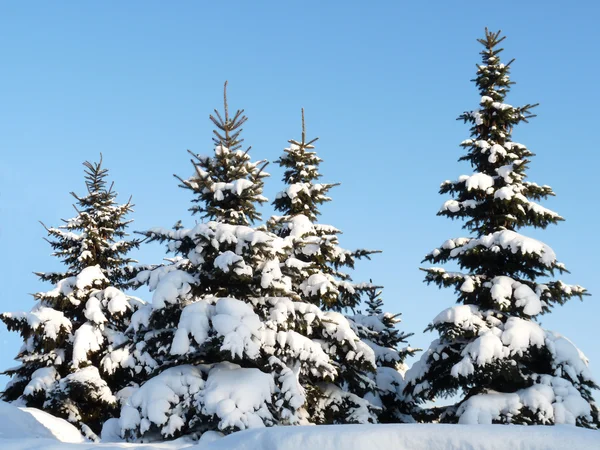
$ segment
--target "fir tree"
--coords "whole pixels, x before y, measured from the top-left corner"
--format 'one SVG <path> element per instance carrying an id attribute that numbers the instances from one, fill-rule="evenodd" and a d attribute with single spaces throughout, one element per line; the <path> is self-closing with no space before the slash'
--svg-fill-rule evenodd
<path id="1" fill-rule="evenodd" d="M 319 166 L 322 161 L 313 149 L 318 137 L 307 142 L 304 114 L 302 109 L 302 129 L 301 140 L 288 140 L 290 145 L 276 162 L 285 169 L 283 180 L 286 189 L 278 193 L 273 203 L 276 210 L 285 215 L 271 217 L 267 228 L 288 242 L 282 272 L 290 278 L 294 290 L 303 301 L 317 305 L 324 310 L 343 311 L 357 306 L 363 293 L 368 291 L 372 285 L 352 282 L 350 275 L 342 271 L 345 267 L 353 270 L 356 260 L 379 252 L 367 250 L 350 251 L 340 247 L 338 237 L 341 232 L 332 226 L 316 223 L 320 214 L 319 207 L 332 199 L 326 194 L 337 184 L 318 182 L 321 177 Z M 338 420 L 334 411 L 342 408 L 339 397 L 363 397 L 371 395 L 375 389 L 373 372 L 341 361 L 337 362 L 343 370 L 334 384 L 337 393 L 335 399 L 309 402 L 311 417 L 318 423 L 332 423 Z"/>
<path id="2" fill-rule="evenodd" d="M 106 182 L 107 171 L 100 163 L 84 163 L 87 194 L 81 197 L 75 194 L 77 216 L 58 228 L 46 228 L 54 253 L 65 265 L 65 272 L 39 273 L 41 279 L 56 284 L 52 290 L 35 294 L 36 304 L 29 313 L 5 313 L 0 316 L 10 330 L 18 331 L 25 341 L 17 357 L 20 365 L 3 373 L 13 377 L 2 394 L 4 401 L 18 401 L 25 405 L 40 408 L 79 425 L 87 436 L 94 439 L 104 421 L 118 412 L 114 393 L 128 384 L 132 377 L 130 369 L 122 367 L 117 370 L 113 362 L 115 356 L 119 359 L 118 348 L 126 341 L 124 331 L 128 327 L 131 314 L 140 301 L 123 293 L 121 289 L 127 285 L 127 276 L 135 272 L 130 265 L 134 261 L 126 254 L 139 244 L 137 240 L 126 240 L 125 230 L 130 221 L 125 219 L 132 206 L 130 202 L 120 205 L 116 203 L 116 194 Z"/>
<path id="3" fill-rule="evenodd" d="M 289 140 L 290 146 L 276 162 L 285 169 L 283 181 L 286 185 L 286 189 L 278 193 L 273 203 L 275 209 L 283 216 L 274 216 L 269 220 L 268 229 L 280 236 L 292 240 L 291 253 L 285 262 L 284 272 L 292 279 L 293 286 L 300 286 L 299 293 L 303 300 L 311 302 L 323 308 L 338 311 L 355 307 L 359 304 L 361 296 L 370 286 L 365 283 L 353 283 L 350 276 L 340 269 L 347 268 L 353 269 L 357 259 L 366 258 L 379 251 L 363 250 L 350 251 L 339 247 L 338 235 L 342 232 L 332 226 L 316 223 L 317 218 L 320 214 L 319 207 L 332 199 L 327 196 L 328 191 L 339 184 L 320 183 L 319 165 L 322 161 L 314 150 L 314 144 L 319 138 L 306 141 L 304 110 L 302 110 L 302 141 Z"/>
<path id="4" fill-rule="evenodd" d="M 314 423 L 307 410 L 307 403 L 336 404 L 340 411 L 324 408 L 319 421 L 366 422 L 375 420 L 374 408 L 360 397 L 348 395 L 332 383 L 351 365 L 358 371 L 375 370 L 374 354 L 352 331 L 347 320 L 338 313 L 325 312 L 298 296 L 290 279 L 281 270 L 283 260 L 289 252 L 289 241 L 263 230 L 247 225 L 258 217 L 255 204 L 262 202 L 262 180 L 267 174 L 261 170 L 262 163 L 251 163 L 248 152 L 235 147 L 241 142 L 239 126 L 247 120 L 240 110 L 230 120 L 225 96 L 225 113 L 212 118 L 217 127 L 214 156 L 193 158 L 195 173 L 190 179 L 179 178 L 182 187 L 194 191 L 192 212 L 213 220 L 186 229 L 179 223 L 172 229 L 155 228 L 144 233 L 149 241 L 165 242 L 173 256 L 168 263 L 140 273 L 136 282 L 148 285 L 153 294 L 152 304 L 139 310 L 131 322 L 135 340 L 131 348 L 139 369 L 149 375 L 149 379 L 126 398 L 118 424 L 121 434 L 130 438 L 158 439 L 183 435 L 198 435 L 210 430 L 228 432 L 265 425 Z M 347 361 L 343 367 L 337 361 Z"/>
<path id="5" fill-rule="evenodd" d="M 404 376 L 408 368 L 405 361 L 407 357 L 414 355 L 418 350 L 407 345 L 399 347 L 403 344 L 407 344 L 407 339 L 415 333 L 402 333 L 396 326 L 401 322 L 399 314 L 391 314 L 383 311 L 382 289 L 376 286 L 372 286 L 367 290 L 366 314 L 359 313 L 348 317 L 351 325 L 358 335 L 374 352 L 378 369 L 372 376 L 376 386 L 375 392 L 371 401 L 380 408 L 378 416 L 381 423 L 413 422 L 413 418 L 418 412 L 413 400 L 410 396 L 406 396 L 403 391 L 405 385 Z"/>
<path id="6" fill-rule="evenodd" d="M 542 314 L 574 297 L 586 296 L 586 290 L 580 286 L 547 280 L 556 272 L 566 272 L 565 266 L 557 261 L 554 251 L 546 244 L 517 232 L 526 225 L 543 229 L 564 219 L 536 202 L 554 194 L 551 188 L 527 181 L 525 172 L 532 154 L 525 145 L 511 141 L 513 127 L 531 118 L 532 104 L 516 107 L 504 102 L 510 87 L 509 70 L 512 62 L 501 64 L 499 45 L 505 38 L 486 30 L 485 38 L 478 41 L 484 46 L 475 81 L 481 97 L 479 109 L 462 114 L 459 119 L 471 125 L 471 138 L 460 144 L 467 152 L 460 160 L 468 161 L 474 169 L 474 174 L 442 183 L 440 193 L 455 197 L 444 203 L 438 215 L 465 219 L 464 228 L 472 233 L 470 237 L 450 239 L 425 257 L 425 261 L 435 264 L 456 263 L 464 272 L 449 272 L 440 267 L 426 269 L 426 282 L 455 289 L 459 305 L 445 310 L 435 318 L 427 329 L 438 331 L 439 336 L 409 373 L 407 391 L 422 400 L 431 400 L 438 396 L 461 395 L 456 405 L 441 409 L 441 420 L 460 423 L 573 424 L 593 428 L 598 426 L 598 411 L 592 399 L 592 390 L 597 388 L 587 367 L 587 359 L 567 338 L 541 328 L 535 320 Z"/>

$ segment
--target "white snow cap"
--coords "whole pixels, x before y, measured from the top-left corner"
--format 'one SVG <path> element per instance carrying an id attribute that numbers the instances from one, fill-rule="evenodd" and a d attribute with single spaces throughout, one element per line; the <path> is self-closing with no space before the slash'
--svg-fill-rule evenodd
<path id="1" fill-rule="evenodd" d="M 139 428 L 142 434 L 148 430 L 152 424 L 159 426 L 164 436 L 171 436 L 183 427 L 186 413 L 191 407 L 206 416 L 213 416 L 218 420 L 220 429 L 235 427 L 241 429 L 261 427 L 273 420 L 268 408 L 274 389 L 274 381 L 272 376 L 257 369 L 246 369 L 230 363 L 222 363 L 211 367 L 205 367 L 207 375 L 198 367 L 186 365 L 169 368 L 147 382 L 134 392 L 123 407 L 119 421 L 123 435 L 128 430 Z"/>
<path id="2" fill-rule="evenodd" d="M 542 242 L 532 238 L 527 237 L 511 230 L 503 230 L 476 238 L 460 238 L 450 239 L 444 242 L 441 248 L 446 250 L 450 250 L 450 256 L 453 257 L 466 253 L 477 247 L 484 247 L 494 252 L 500 251 L 502 249 L 509 250 L 513 253 L 520 253 L 524 255 L 532 254 L 537 257 L 538 261 L 542 264 L 548 267 L 553 267 L 557 264 L 556 255 L 552 248 Z M 429 254 L 434 255 L 440 255 L 440 249 L 436 249 Z"/>
<path id="3" fill-rule="evenodd" d="M 577 418 L 584 417 L 591 421 L 591 411 L 589 403 L 581 397 L 580 393 L 569 381 L 562 378 L 544 375 L 532 386 L 513 393 L 500 393 L 491 391 L 471 397 L 460 406 L 457 412 L 460 424 L 490 424 L 494 421 L 504 421 L 526 409 L 532 412 L 542 424 L 563 424 L 575 426 Z"/>

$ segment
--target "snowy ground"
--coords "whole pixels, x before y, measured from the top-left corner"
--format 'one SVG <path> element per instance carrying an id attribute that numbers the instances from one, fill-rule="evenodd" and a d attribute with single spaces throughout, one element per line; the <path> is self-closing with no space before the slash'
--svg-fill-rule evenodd
<path id="1" fill-rule="evenodd" d="M 373 450 L 557 450 L 600 450 L 600 432 L 575 428 L 570 426 L 536 426 L 532 427 L 491 425 L 355 425 L 263 428 L 241 432 L 212 441 L 208 439 L 195 445 L 181 440 L 169 443 L 140 445 L 111 443 L 99 444 L 86 443 L 76 429 L 66 422 L 37 410 L 22 409 L 0 402 L 0 450 L 112 450 L 128 448 L 138 450 L 177 450 L 185 448 L 189 450 L 256 450 L 260 449 L 277 450 Z"/>

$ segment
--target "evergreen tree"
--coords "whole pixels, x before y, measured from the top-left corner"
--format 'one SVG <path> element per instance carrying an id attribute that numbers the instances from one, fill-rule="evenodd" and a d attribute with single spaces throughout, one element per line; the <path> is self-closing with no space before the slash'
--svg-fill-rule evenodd
<path id="1" fill-rule="evenodd" d="M 541 328 L 535 319 L 556 305 L 587 294 L 583 287 L 547 280 L 556 272 L 566 272 L 565 266 L 557 261 L 554 251 L 546 244 L 520 234 L 518 230 L 527 226 L 543 228 L 564 219 L 536 202 L 554 194 L 551 188 L 527 181 L 525 172 L 532 154 L 525 145 L 513 142 L 511 134 L 514 126 L 531 118 L 532 104 L 516 107 L 504 102 L 510 87 L 509 70 L 512 62 L 503 65 L 499 57 L 504 37 L 486 30 L 485 38 L 481 39 L 483 63 L 478 66 L 475 81 L 481 97 L 479 109 L 461 114 L 460 119 L 471 125 L 471 138 L 460 144 L 467 152 L 460 160 L 471 162 L 475 173 L 442 183 L 440 193 L 454 196 L 444 204 L 438 214 L 454 219 L 465 218 L 464 228 L 472 233 L 470 237 L 450 239 L 425 257 L 425 261 L 435 264 L 456 263 L 464 272 L 449 272 L 440 267 L 426 269 L 426 281 L 442 287 L 454 287 L 459 305 L 445 310 L 435 318 L 427 329 L 438 331 L 439 336 L 409 373 L 407 391 L 422 400 L 431 400 L 438 396 L 461 395 L 456 405 L 441 409 L 441 420 L 460 423 L 573 424 L 593 428 L 598 427 L 598 411 L 592 399 L 592 390 L 597 388 L 587 367 L 587 359 L 567 338 Z"/>
<path id="2" fill-rule="evenodd" d="M 339 184 L 320 183 L 319 165 L 322 161 L 314 150 L 314 144 L 319 138 L 306 141 L 304 110 L 302 110 L 302 141 L 290 140 L 290 147 L 283 150 L 284 154 L 276 162 L 285 169 L 283 181 L 286 185 L 286 189 L 278 193 L 273 203 L 276 211 L 281 212 L 283 216 L 273 216 L 268 223 L 268 229 L 281 237 L 291 240 L 291 253 L 285 261 L 284 271 L 292 280 L 293 286 L 299 286 L 299 295 L 305 300 L 323 308 L 338 311 L 355 307 L 359 304 L 362 293 L 369 289 L 370 285 L 365 283 L 353 283 L 350 276 L 340 269 L 347 268 L 353 269 L 357 259 L 366 258 L 379 251 L 363 250 L 350 251 L 339 247 L 338 235 L 342 232 L 332 226 L 316 223 L 320 205 L 331 200 L 327 195 L 328 191 Z"/>
<path id="3" fill-rule="evenodd" d="M 132 376 L 131 369 L 124 367 L 116 369 L 112 359 L 119 356 L 119 347 L 126 341 L 124 331 L 128 327 L 131 314 L 139 306 L 140 301 L 125 294 L 121 289 L 127 285 L 127 276 L 135 273 L 130 264 L 134 261 L 126 254 L 139 244 L 137 240 L 126 240 L 125 228 L 131 222 L 125 218 L 132 208 L 131 202 L 121 205 L 116 203 L 116 193 L 106 183 L 107 171 L 100 163 L 84 163 L 87 194 L 81 197 L 75 194 L 77 216 L 58 228 L 47 228 L 50 243 L 54 251 L 53 255 L 61 259 L 65 266 L 64 272 L 38 273 L 41 279 L 55 284 L 54 289 L 33 295 L 37 302 L 30 312 L 4 313 L 0 317 L 10 330 L 18 331 L 25 341 L 17 357 L 20 365 L 3 373 L 12 377 L 1 397 L 6 401 L 17 401 L 25 405 L 40 408 L 80 426 L 86 435 L 93 439 L 106 419 L 117 413 L 115 392 L 127 385 Z"/>
<path id="4" fill-rule="evenodd" d="M 372 286 L 367 290 L 366 314 L 359 313 L 348 317 L 352 327 L 360 338 L 374 351 L 378 370 L 372 375 L 376 388 L 370 400 L 380 408 L 378 416 L 380 423 L 413 422 L 418 412 L 413 400 L 410 396 L 406 396 L 403 391 L 405 385 L 404 376 L 408 368 L 405 362 L 406 358 L 413 355 L 419 350 L 408 346 L 398 347 L 402 344 L 407 344 L 407 339 L 415 333 L 402 333 L 396 326 L 401 322 L 399 314 L 391 314 L 383 311 L 382 289 L 376 286 Z"/>
<path id="5" fill-rule="evenodd" d="M 362 294 L 370 289 L 371 285 L 367 283 L 354 283 L 342 269 L 347 268 L 353 269 L 356 260 L 379 252 L 366 250 L 349 251 L 340 247 L 338 239 L 340 231 L 332 226 L 316 223 L 320 213 L 319 208 L 322 204 L 331 200 L 327 195 L 330 189 L 338 184 L 320 183 L 319 165 L 322 161 L 313 149 L 318 138 L 307 141 L 303 109 L 301 141 L 289 140 L 289 148 L 284 149 L 284 153 L 276 162 L 285 169 L 283 180 L 286 189 L 278 193 L 273 203 L 275 208 L 283 216 L 273 216 L 268 222 L 268 229 L 288 242 L 282 272 L 290 278 L 294 290 L 303 301 L 314 304 L 324 310 L 342 311 L 358 306 Z M 309 402 L 309 415 L 318 423 L 332 423 L 336 415 L 333 411 L 340 409 L 340 397 L 363 397 L 371 395 L 375 389 L 373 372 L 347 364 L 341 359 L 337 364 L 344 369 L 334 384 L 337 393 L 335 398 Z"/>
<path id="6" fill-rule="evenodd" d="M 264 164 L 250 162 L 249 152 L 240 150 L 240 127 L 247 119 L 240 110 L 230 120 L 225 96 L 225 113 L 211 118 L 217 127 L 213 157 L 193 157 L 195 173 L 190 179 L 179 178 L 181 186 L 194 192 L 192 211 L 212 220 L 185 229 L 179 222 L 173 229 L 155 228 L 144 233 L 149 241 L 167 242 L 168 251 L 173 254 L 168 263 L 140 273 L 136 282 L 148 285 L 153 294 L 152 304 L 139 310 L 133 317 L 134 342 L 131 347 L 139 370 L 149 375 L 149 380 L 130 393 L 123 406 L 117 426 L 121 435 L 130 438 L 158 439 L 183 435 L 198 435 L 210 430 L 227 432 L 266 425 L 315 423 L 308 413 L 307 403 L 335 403 L 340 410 L 322 408 L 321 421 L 366 422 L 375 420 L 374 408 L 362 398 L 343 394 L 333 382 L 351 365 L 358 371 L 375 370 L 374 354 L 352 331 L 347 320 L 338 313 L 325 312 L 298 296 L 290 279 L 281 270 L 283 259 L 288 253 L 289 242 L 269 232 L 249 226 L 257 218 L 256 204 L 262 202 L 262 179 L 267 175 L 261 168 Z"/>

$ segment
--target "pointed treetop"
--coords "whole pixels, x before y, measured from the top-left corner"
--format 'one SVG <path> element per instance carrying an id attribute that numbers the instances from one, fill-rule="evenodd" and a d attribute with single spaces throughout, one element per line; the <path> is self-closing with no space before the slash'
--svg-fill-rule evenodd
<path id="1" fill-rule="evenodd" d="M 381 297 L 382 292 L 380 287 L 372 284 L 372 280 L 369 280 L 369 282 L 372 286 L 367 290 L 367 301 L 366 299 L 367 308 L 366 313 L 371 316 L 375 316 L 379 315 L 383 313 L 382 307 L 383 305 L 383 301 Z"/>
<path id="2" fill-rule="evenodd" d="M 505 36 L 500 37 L 502 32 L 499 30 L 496 32 L 490 32 L 486 26 L 485 31 L 485 39 L 478 39 L 476 40 L 485 46 L 488 51 L 493 51 L 494 47 L 503 41 L 507 37 Z M 496 51 L 496 54 L 504 50 L 500 49 Z M 487 54 L 486 52 L 482 52 L 483 55 Z"/>
<path id="3" fill-rule="evenodd" d="M 304 108 L 301 108 L 302 122 L 302 143 L 305 143 L 305 134 L 306 136 L 305 129 L 305 121 L 304 112 Z"/>
<path id="4" fill-rule="evenodd" d="M 286 189 L 278 193 L 274 203 L 275 209 L 286 215 L 293 216 L 301 214 L 314 221 L 319 214 L 318 206 L 331 199 L 326 195 L 329 190 L 338 184 L 316 183 L 321 176 L 318 170 L 319 165 L 322 161 L 313 150 L 314 144 L 319 138 L 315 138 L 307 142 L 306 137 L 306 127 L 304 109 L 301 109 L 302 132 L 300 141 L 292 139 L 288 141 L 291 145 L 284 149 L 284 153 L 276 162 L 285 169 L 283 180 L 286 185 Z"/>
<path id="5" fill-rule="evenodd" d="M 302 126 L 301 143 L 293 139 L 288 140 L 288 142 L 294 145 L 298 146 L 300 151 L 315 149 L 313 145 L 319 138 L 317 137 L 306 143 L 306 130 L 305 121 L 304 108 L 301 108 L 301 116 Z"/>
<path id="6" fill-rule="evenodd" d="M 108 169 L 102 167 L 103 157 L 102 153 L 100 153 L 100 158 L 98 162 L 93 162 L 86 161 L 83 163 L 84 169 L 85 184 L 89 195 L 93 196 L 102 193 L 111 193 L 113 187 L 112 183 L 107 191 L 106 186 L 106 181 L 105 179 L 108 175 Z M 73 192 L 70 194 L 80 202 L 81 198 Z"/>
<path id="7" fill-rule="evenodd" d="M 478 65 L 477 77 L 475 81 L 482 97 L 488 97 L 494 102 L 502 102 L 509 91 L 511 85 L 515 84 L 509 77 L 510 71 L 509 67 L 514 62 L 514 58 L 505 64 L 500 62 L 499 54 L 505 49 L 496 47 L 505 40 L 506 36 L 501 36 L 501 30 L 494 32 L 490 32 L 486 26 L 485 31 L 485 38 L 476 40 L 486 48 L 479 53 L 482 57 L 483 65 Z M 533 116 L 525 114 L 525 119 Z M 537 105 L 528 105 L 530 109 Z"/>
<path id="8" fill-rule="evenodd" d="M 226 81 L 224 85 L 224 119 L 221 115 L 215 108 L 214 112 L 216 116 L 210 115 L 210 120 L 214 123 L 218 130 L 212 130 L 216 137 L 213 137 L 213 142 L 218 146 L 220 145 L 225 147 L 232 151 L 239 149 L 243 140 L 239 138 L 242 129 L 240 127 L 246 122 L 247 118 L 244 114 L 244 110 L 237 110 L 233 118 L 229 118 L 227 95 L 227 86 L 228 82 Z M 251 150 L 249 147 L 247 151 Z"/>
<path id="9" fill-rule="evenodd" d="M 224 104 L 225 120 L 228 121 L 228 112 L 227 93 L 227 88 L 228 80 L 226 80 L 224 84 Z"/>
<path id="10" fill-rule="evenodd" d="M 248 118 L 239 110 L 230 118 L 227 97 L 227 81 L 224 86 L 224 114 L 214 109 L 214 115 L 209 116 L 216 128 L 213 132 L 214 156 L 209 157 L 188 151 L 194 157 L 191 161 L 195 173 L 188 179 L 174 175 L 180 182 L 180 186 L 193 191 L 197 196 L 191 201 L 195 204 L 189 210 L 194 214 L 201 213 L 205 219 L 237 225 L 248 225 L 260 219 L 260 214 L 257 210 L 257 205 L 268 201 L 262 194 L 264 184 L 263 179 L 269 175 L 264 169 L 268 162 L 264 160 L 252 162 L 249 155 L 250 147 L 245 151 L 240 150 L 243 140 L 240 136 L 243 125 Z"/>
<path id="11" fill-rule="evenodd" d="M 88 195 L 79 195 L 71 191 L 71 195 L 77 200 L 73 206 L 78 216 L 67 220 L 62 219 L 63 225 L 56 227 L 48 227 L 42 223 L 49 236 L 47 240 L 54 250 L 53 256 L 59 257 L 67 267 L 66 272 L 37 273 L 42 280 L 56 283 L 63 278 L 75 276 L 88 266 L 100 265 L 104 274 L 115 286 L 120 287 L 126 284 L 131 274 L 129 264 L 135 261 L 125 255 L 133 248 L 139 245 L 139 239 L 127 240 L 126 228 L 132 221 L 125 218 L 132 210 L 133 205 L 130 198 L 124 205 L 116 202 L 117 193 L 113 191 L 113 183 L 107 186 L 108 169 L 104 168 L 101 154 L 98 162 L 84 162 L 84 177 Z"/>

